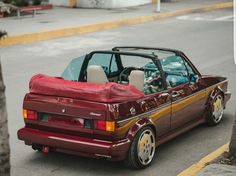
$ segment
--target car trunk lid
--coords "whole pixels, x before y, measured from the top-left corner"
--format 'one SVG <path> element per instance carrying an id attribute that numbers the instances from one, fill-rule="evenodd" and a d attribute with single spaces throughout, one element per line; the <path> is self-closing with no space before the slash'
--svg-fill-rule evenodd
<path id="1" fill-rule="evenodd" d="M 58 132 L 60 133 L 78 135 L 88 137 L 92 137 L 95 131 L 94 127 L 95 122 L 100 121 L 106 121 L 107 111 L 107 104 L 103 103 L 94 102 L 74 99 L 70 98 L 57 97 L 55 96 L 41 95 L 30 93 L 25 96 L 23 105 L 25 122 L 27 126 L 33 128 L 42 130 Z"/>

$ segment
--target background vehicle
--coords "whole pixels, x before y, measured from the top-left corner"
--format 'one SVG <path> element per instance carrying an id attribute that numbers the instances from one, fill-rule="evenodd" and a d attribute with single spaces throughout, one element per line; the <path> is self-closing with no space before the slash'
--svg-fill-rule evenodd
<path id="1" fill-rule="evenodd" d="M 201 75 L 191 62 L 181 51 L 169 49 L 140 47 L 116 47 L 109 51 L 95 51 L 76 59 L 72 60 L 60 79 L 43 75 L 37 75 L 32 78 L 30 84 L 30 93 L 26 94 L 23 106 L 23 114 L 26 126 L 18 131 L 18 138 L 35 149 L 47 152 L 51 150 L 66 152 L 92 157 L 100 157 L 112 160 L 124 160 L 127 165 L 133 168 L 144 168 L 151 163 L 155 153 L 155 147 L 186 131 L 206 121 L 210 125 L 216 125 L 221 121 L 226 104 L 231 94 L 227 90 L 228 82 L 225 77 Z"/>

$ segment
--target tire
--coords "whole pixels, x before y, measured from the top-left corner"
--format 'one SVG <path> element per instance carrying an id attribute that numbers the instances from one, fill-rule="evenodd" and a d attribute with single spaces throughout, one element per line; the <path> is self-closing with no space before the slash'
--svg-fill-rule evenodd
<path id="1" fill-rule="evenodd" d="M 131 145 L 125 160 L 124 159 L 124 164 L 128 167 L 134 169 L 142 169 L 148 167 L 151 163 L 153 159 L 155 152 L 155 135 L 151 127 L 144 127 L 137 133 Z"/>
<path id="2" fill-rule="evenodd" d="M 222 119 L 224 111 L 223 102 L 224 100 L 222 94 L 218 93 L 220 94 L 217 94 L 213 101 L 213 103 L 211 105 L 209 115 L 207 117 L 207 124 L 210 126 L 214 126 L 220 123 Z"/>

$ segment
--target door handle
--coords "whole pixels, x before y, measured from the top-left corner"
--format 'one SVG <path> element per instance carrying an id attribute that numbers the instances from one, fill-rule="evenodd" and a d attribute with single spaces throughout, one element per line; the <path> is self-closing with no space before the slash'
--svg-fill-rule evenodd
<path id="1" fill-rule="evenodd" d="M 158 98 L 167 97 L 171 94 L 168 93 L 163 93 L 159 95 Z"/>
<path id="2" fill-rule="evenodd" d="M 175 98 L 181 95 L 178 91 L 173 91 L 171 95 L 173 99 L 174 98 Z"/>

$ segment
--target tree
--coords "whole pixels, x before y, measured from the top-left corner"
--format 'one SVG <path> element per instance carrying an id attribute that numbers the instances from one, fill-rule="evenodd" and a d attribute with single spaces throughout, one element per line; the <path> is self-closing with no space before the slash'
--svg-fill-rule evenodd
<path id="1" fill-rule="evenodd" d="M 5 31 L 0 31 L 0 40 L 6 36 L 7 36 L 7 32 Z"/>
<path id="2" fill-rule="evenodd" d="M 17 10 L 17 7 L 16 6 L 12 4 L 8 4 L 3 2 L 0 0 L 0 14 L 11 14 L 12 12 Z"/>
<path id="3" fill-rule="evenodd" d="M 1 62 L 0 65 L 0 175 L 3 176 L 10 176 L 10 155 L 9 138 L 8 129 L 7 116 L 6 105 L 5 90 L 5 86 L 3 80 Z M 0 39 L 7 34 L 5 32 L 0 31 Z M 1 34 L 5 33 L 4 35 Z"/>
<path id="4" fill-rule="evenodd" d="M 232 133 L 231 140 L 229 148 L 229 152 L 230 158 L 232 158 L 236 159 L 236 114 L 235 117 Z"/>

